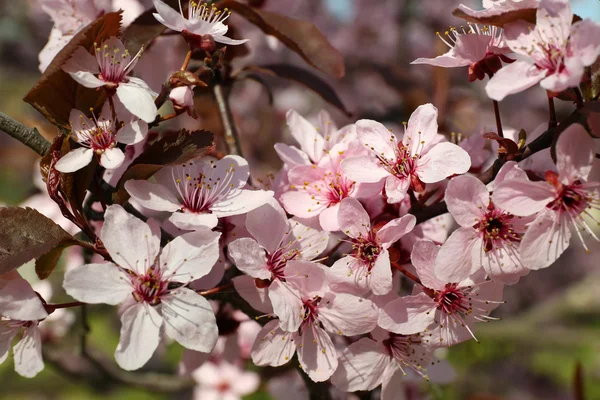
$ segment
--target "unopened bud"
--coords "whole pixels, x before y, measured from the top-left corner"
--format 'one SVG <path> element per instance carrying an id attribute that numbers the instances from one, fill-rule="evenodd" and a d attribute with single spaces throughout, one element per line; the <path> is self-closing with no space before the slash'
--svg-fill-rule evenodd
<path id="1" fill-rule="evenodd" d="M 210 53 L 214 50 L 216 45 L 215 42 L 214 38 L 210 34 L 206 34 L 201 36 L 200 41 L 200 48 L 208 53 Z"/>

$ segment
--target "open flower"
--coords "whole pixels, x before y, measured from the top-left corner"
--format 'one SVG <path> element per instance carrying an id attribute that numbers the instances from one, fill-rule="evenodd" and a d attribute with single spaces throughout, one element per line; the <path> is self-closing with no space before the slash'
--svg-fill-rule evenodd
<path id="1" fill-rule="evenodd" d="M 88 88 L 95 88 L 104 87 L 110 96 L 116 92 L 117 97 L 130 113 L 147 122 L 152 122 L 156 118 L 157 110 L 154 99 L 157 95 L 143 80 L 129 76 L 141 55 L 143 48 L 133 57 L 118 38 L 112 37 L 100 44 L 94 43 L 95 56 L 91 55 L 84 47 L 78 47 L 70 58 L 62 67 L 75 81 Z"/>
<path id="2" fill-rule="evenodd" d="M 435 58 L 418 58 L 410 64 L 427 64 L 442 67 L 458 67 L 469 66 L 469 81 L 481 80 L 487 75 L 491 78 L 502 66 L 502 61 L 509 63 L 515 61 L 504 54 L 510 52 L 504 41 L 502 29 L 494 26 L 484 26 L 480 28 L 477 24 L 468 23 L 467 31 L 461 26 L 462 33 L 452 27 L 445 32 L 446 40 L 438 31 L 437 36 L 450 48 L 448 52 Z"/>
<path id="3" fill-rule="evenodd" d="M 268 297 L 270 284 L 276 280 L 285 286 L 286 266 L 289 261 L 296 260 L 313 260 L 327 248 L 329 233 L 313 229 L 293 219 L 288 219 L 284 211 L 274 199 L 270 199 L 268 203 L 246 214 L 246 227 L 254 239 L 246 237 L 235 240 L 228 245 L 229 256 L 235 264 L 237 268 L 248 275 L 234 278 L 233 282 L 238 293 L 256 309 L 260 311 L 269 313 L 273 311 Z"/>
<path id="4" fill-rule="evenodd" d="M 521 242 L 521 259 L 526 267 L 533 270 L 544 268 L 552 264 L 568 247 L 571 236 L 570 225 L 576 231 L 585 249 L 589 251 L 580 232 L 587 232 L 596 240 L 600 240 L 582 217 L 591 216 L 588 210 L 598 210 L 600 206 L 599 182 L 586 182 L 595 158 L 595 142 L 580 124 L 573 124 L 562 133 L 556 144 L 557 173 L 553 171 L 546 171 L 545 181 L 536 182 L 510 179 L 506 180 L 496 187 L 492 196 L 494 203 L 511 213 L 520 216 L 527 216 L 539 213 L 529 227 Z"/>
<path id="5" fill-rule="evenodd" d="M 493 318 L 488 314 L 501 303 L 503 284 L 491 281 L 485 281 L 485 274 L 476 274 L 459 282 L 451 282 L 440 279 L 436 274 L 436 260 L 440 248 L 430 241 L 424 240 L 416 243 L 410 258 L 422 283 L 423 291 L 415 295 L 402 297 L 390 302 L 382 309 L 378 322 L 379 326 L 394 333 L 405 335 L 409 335 L 422 332 L 433 324 L 440 326 L 440 341 L 442 345 L 450 346 L 475 337 L 473 331 L 473 324 L 478 321 L 487 321 Z"/>
<path id="6" fill-rule="evenodd" d="M 123 369 L 134 370 L 143 366 L 150 358 L 159 344 L 161 331 L 187 348 L 202 352 L 210 352 L 215 344 L 218 337 L 216 322 L 211 306 L 206 299 L 186 287 L 188 283 L 207 274 L 218 259 L 218 233 L 205 230 L 185 234 L 176 238 L 160 251 L 160 237 L 156 223 L 147 224 L 129 214 L 120 206 L 115 205 L 108 207 L 100 237 L 115 263 L 93 264 L 83 265 L 66 273 L 63 286 L 69 295 L 80 301 L 92 304 L 103 303 L 113 305 L 124 303 L 120 341 L 115 354 L 116 361 Z"/>
<path id="7" fill-rule="evenodd" d="M 524 20 L 505 25 L 506 41 L 511 50 L 525 58 L 503 68 L 490 80 L 486 87 L 486 91 L 489 97 L 495 100 L 501 100 L 508 95 L 520 92 L 539 83 L 544 89 L 554 92 L 560 92 L 571 87 L 578 87 L 585 68 L 595 62 L 600 52 L 600 43 L 594 39 L 600 36 L 600 25 L 588 19 L 572 23 L 573 15 L 569 0 L 542 0 L 537 11 L 535 28 Z"/>
<path id="8" fill-rule="evenodd" d="M 249 175 L 249 168 L 246 160 L 238 156 L 229 155 L 219 160 L 208 157 L 195 161 L 191 161 L 186 164 L 163 168 L 154 176 L 158 183 L 154 183 L 143 180 L 131 180 L 125 183 L 125 187 L 129 194 L 142 206 L 155 211 L 165 211 L 173 213 L 169 219 L 178 228 L 186 230 L 192 230 L 204 227 L 213 228 L 217 226 L 218 218 L 243 214 L 264 204 L 273 196 L 273 192 L 269 191 L 243 189 L 246 185 Z"/>
<path id="9" fill-rule="evenodd" d="M 301 261 L 290 261 L 286 271 L 288 284 L 285 289 L 280 291 L 281 303 L 285 302 L 288 307 L 278 310 L 278 302 L 273 302 L 275 311 L 280 320 L 273 320 L 267 323 L 259 334 L 252 350 L 252 359 L 256 365 L 280 366 L 288 362 L 297 350 L 299 362 L 303 369 L 314 382 L 323 381 L 331 377 L 338 364 L 336 349 L 328 333 L 349 336 L 367 333 L 375 328 L 378 313 L 376 307 L 371 301 L 349 294 L 333 292 L 327 287 L 325 271 L 319 265 Z M 281 324 L 285 324 L 287 331 L 283 330 Z"/>
<path id="10" fill-rule="evenodd" d="M 121 149 L 117 147 L 118 142 L 126 144 L 135 144 L 144 139 L 148 129 L 147 122 L 136 120 L 119 128 L 116 122 L 112 117 L 110 108 L 107 102 L 103 108 L 99 117 L 92 120 L 85 116 L 84 112 L 74 109 L 70 112 L 71 138 L 82 146 L 67 153 L 56 164 L 56 170 L 65 173 L 77 171 L 89 164 L 95 154 L 99 159 L 99 164 L 107 169 L 119 168 L 125 159 L 125 155 Z"/>
<path id="11" fill-rule="evenodd" d="M 208 5 L 201 0 L 197 3 L 193 1 L 189 2 L 188 18 L 185 19 L 183 9 L 179 0 L 179 13 L 160 0 L 154 0 L 154 5 L 158 13 L 153 14 L 158 21 L 170 29 L 180 32 L 185 35 L 191 35 L 201 37 L 205 35 L 210 35 L 215 42 L 222 43 L 226 45 L 239 45 L 248 41 L 247 39 L 241 40 L 235 40 L 225 36 L 228 30 L 228 26 L 222 23 L 229 17 L 230 13 L 227 9 L 223 10 L 218 10 L 215 5 Z"/>
<path id="12" fill-rule="evenodd" d="M 197 369 L 192 372 L 192 376 L 198 385 L 194 390 L 194 400 L 240 400 L 245 396 L 250 394 L 256 391 L 260 384 L 260 376 L 255 372 L 245 371 L 235 364 L 231 364 L 226 361 L 221 361 L 214 363 L 210 361 L 206 361 Z"/>
<path id="13" fill-rule="evenodd" d="M 448 184 L 445 194 L 445 199 L 450 213 L 461 227 L 452 233 L 440 250 L 436 275 L 441 279 L 454 282 L 459 282 L 476 272 L 482 267 L 491 279 L 506 284 L 516 283 L 520 277 L 527 274 L 529 270 L 522 262 L 519 255 L 520 243 L 526 230 L 526 225 L 532 219 L 523 219 L 505 211 L 492 202 L 488 190 L 484 184 L 475 177 L 465 175 L 453 178 Z M 518 168 L 515 162 L 508 162 L 503 166 L 494 183 L 499 184 L 506 175 L 508 170 L 517 170 L 520 174 L 519 179 L 527 180 L 526 173 Z M 515 174 L 509 173 L 514 180 Z"/>
<path id="14" fill-rule="evenodd" d="M 352 252 L 334 263 L 328 273 L 331 287 L 340 291 L 359 291 L 355 294 L 364 294 L 370 290 L 373 294 L 380 295 L 388 293 L 392 288 L 392 273 L 388 248 L 415 227 L 416 219 L 411 213 L 392 220 L 377 230 L 371 228 L 370 217 L 358 200 L 348 198 L 342 201 L 338 213 L 338 218 L 341 230 L 351 238 Z"/>
<path id="15" fill-rule="evenodd" d="M 338 388 L 348 392 L 372 390 L 383 383 L 383 393 L 390 383 L 396 372 L 400 371 L 406 376 L 406 369 L 412 370 L 417 374 L 426 378 L 427 367 L 432 358 L 433 351 L 439 343 L 439 328 L 429 332 L 418 333 L 413 335 L 404 335 L 387 332 L 380 328 L 376 328 L 371 334 L 371 337 L 362 338 L 348 346 L 342 353 L 339 360 L 340 365 L 330 380 Z"/>
<path id="16" fill-rule="evenodd" d="M 345 174 L 351 179 L 358 182 L 378 182 L 385 178 L 385 191 L 388 198 L 388 203 L 397 203 L 403 200 L 409 188 L 419 193 L 425 189 L 425 184 L 439 182 L 452 175 L 466 173 L 471 166 L 469 154 L 457 145 L 447 142 L 439 142 L 442 138 L 437 132 L 437 109 L 431 104 L 426 104 L 418 107 L 411 116 L 406 127 L 402 142 L 398 142 L 396 136 L 378 122 L 371 120 L 361 120 L 356 123 L 358 137 L 361 143 L 370 151 L 370 155 L 350 157 L 342 162 L 342 168 Z"/>

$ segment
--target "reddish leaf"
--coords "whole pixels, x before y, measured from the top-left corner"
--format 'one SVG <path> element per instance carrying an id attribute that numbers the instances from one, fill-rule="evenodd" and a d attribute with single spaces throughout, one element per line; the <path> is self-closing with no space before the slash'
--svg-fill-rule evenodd
<path id="1" fill-rule="evenodd" d="M 289 48 L 298 54 L 308 63 L 318 69 L 336 78 L 344 77 L 345 69 L 342 54 L 333 47 L 322 33 L 311 22 L 299 20 L 267 11 L 254 8 L 234 0 L 223 0 L 216 5 L 221 9 L 228 8 L 236 12 L 268 34 L 276 37 Z"/>
<path id="2" fill-rule="evenodd" d="M 51 220 L 32 208 L 9 207 L 0 209 L 0 275 L 17 268 L 32 259 L 41 257 L 57 247 L 76 244 L 77 240 Z"/>
<path id="3" fill-rule="evenodd" d="M 513 140 L 501 137 L 497 133 L 493 132 L 488 132 L 483 134 L 483 137 L 489 140 L 494 140 L 498 142 L 499 146 L 498 153 L 500 154 L 504 154 L 510 157 L 511 156 L 517 153 L 519 149 L 517 144 Z"/>
<path id="4" fill-rule="evenodd" d="M 119 181 L 117 187 L 117 192 L 112 196 L 115 203 L 123 204 L 129 199 L 129 195 L 124 188 L 125 182 L 131 179 L 148 179 L 164 166 L 175 165 L 187 162 L 192 159 L 206 155 L 214 150 L 215 145 L 214 140 L 214 135 L 207 131 L 198 131 L 190 132 L 186 130 L 182 130 L 176 134 L 170 135 L 163 138 L 154 143 L 130 165 Z"/>
<path id="5" fill-rule="evenodd" d="M 301 68 L 290 65 L 280 64 L 270 64 L 272 65 L 258 66 L 249 66 L 244 69 L 248 71 L 252 71 L 288 79 L 293 80 L 302 84 L 312 90 L 319 95 L 326 101 L 336 107 L 350 117 L 351 114 L 345 107 L 342 102 L 333 89 L 327 82 L 311 72 Z"/>
<path id="6" fill-rule="evenodd" d="M 94 109 L 99 110 L 105 99 L 104 91 L 86 88 L 78 84 L 66 73 L 62 70 L 62 66 L 71 56 L 78 46 L 82 46 L 88 49 L 92 49 L 95 42 L 99 43 L 112 36 L 118 36 L 121 17 L 121 12 L 114 12 L 103 15 L 83 29 L 57 54 L 40 79 L 23 99 L 30 104 L 46 117 L 54 125 L 68 127 L 69 123 L 68 119 L 70 111 L 74 108 L 82 110 Z"/>

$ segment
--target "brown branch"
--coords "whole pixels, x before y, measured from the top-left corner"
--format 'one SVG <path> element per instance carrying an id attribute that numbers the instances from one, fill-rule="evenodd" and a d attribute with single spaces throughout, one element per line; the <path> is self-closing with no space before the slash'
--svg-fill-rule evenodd
<path id="1" fill-rule="evenodd" d="M 213 93 L 215 97 L 221 118 L 223 129 L 224 140 L 229 154 L 234 155 L 242 155 L 239 139 L 239 135 L 236 128 L 231 110 L 228 103 L 223 84 L 215 83 L 213 87 Z"/>
<path id="2" fill-rule="evenodd" d="M 497 129 L 497 133 L 500 137 L 504 137 L 503 132 L 500 114 L 498 101 L 494 100 L 493 101 L 494 110 L 495 116 Z"/>
<path id="3" fill-rule="evenodd" d="M 39 131 L 35 128 L 28 128 L 0 111 L 0 130 L 5 132 L 17 140 L 28 146 L 41 156 L 46 154 L 50 147 L 50 143 L 40 135 Z"/>

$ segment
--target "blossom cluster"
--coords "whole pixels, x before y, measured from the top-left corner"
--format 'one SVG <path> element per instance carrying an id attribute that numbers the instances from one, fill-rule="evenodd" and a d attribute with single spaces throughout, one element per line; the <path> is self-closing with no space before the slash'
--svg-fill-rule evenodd
<path id="1" fill-rule="evenodd" d="M 167 119 L 158 114 L 157 93 L 133 72 L 144 56 L 142 47 L 133 55 L 119 37 L 111 36 L 89 48 L 78 46 L 60 68 L 80 86 L 101 91 L 107 97 L 98 116 L 91 110 L 72 109 L 69 117 L 70 148 L 50 167 L 65 176 L 92 166 L 109 186 L 124 179 L 123 190 L 129 203 L 92 200 L 101 216 L 90 229 L 97 234 L 93 255 L 69 264 L 63 282 L 64 291 L 79 305 L 117 305 L 122 327 L 114 358 L 124 371 L 144 368 L 163 341 L 173 340 L 187 349 L 181 364 L 181 374 L 189 374 L 197 381 L 196 398 L 236 398 L 254 392 L 259 386 L 258 374 L 243 370 L 247 362 L 275 368 L 294 361 L 313 382 L 330 381 L 337 391 L 348 392 L 372 390 L 381 385 L 382 399 L 397 399 L 394 388 L 405 374 L 435 380 L 436 350 L 477 338 L 478 324 L 497 320 L 492 311 L 505 302 L 502 290 L 530 272 L 551 266 L 570 245 L 573 231 L 587 252 L 590 235 L 597 242 L 592 211 L 600 209 L 600 183 L 588 179 L 596 156 L 594 140 L 584 123 L 554 126 L 553 151 L 526 161 L 532 140 L 511 139 L 500 130 L 494 137 L 501 146 L 492 159 L 487 142 L 452 141 L 438 126 L 438 110 L 432 103 L 418 106 L 399 130 L 366 118 L 338 128 L 326 111 L 320 112 L 316 125 L 292 109 L 285 116 L 294 144 L 273 144 L 283 166 L 268 186 L 258 184 L 245 157 L 214 152 L 156 168 L 151 177 L 128 177 L 126 169 L 152 140 L 150 130 Z M 569 91 L 578 91 L 586 70 L 600 55 L 600 25 L 587 19 L 575 22 L 568 0 L 517 1 L 485 1 L 486 9 L 477 12 L 463 7 L 471 16 L 491 16 L 525 8 L 537 8 L 536 24 L 521 19 L 498 27 L 473 24 L 438 35 L 451 50 L 433 59 L 419 58 L 412 63 L 443 67 L 468 67 L 469 81 L 490 77 L 485 91 L 495 102 L 538 84 L 553 98 Z M 41 348 L 50 319 L 60 311 L 14 270 L 0 276 L 0 362 L 5 362 L 15 337 L 20 338 L 13 348 L 16 372 L 31 378 L 44 368 Z M 154 0 L 155 19 L 173 32 L 179 32 L 191 50 L 204 52 L 208 60 L 222 48 L 246 43 L 226 36 L 229 11 L 201 2 L 176 10 L 159 0 Z M 44 1 L 59 33 L 73 35 L 98 13 L 74 1 Z M 175 110 L 192 110 L 195 82 L 172 87 L 170 99 Z M 55 196 L 45 199 L 50 219 L 60 219 Z M 217 295 L 223 291 L 241 300 L 242 306 Z M 426 212 L 437 205 L 446 207 L 432 217 Z M 492 177 L 477 174 L 485 165 L 494 173 Z M 74 234 L 82 227 L 70 224 L 63 227 Z M 186 71 L 191 58 L 187 57 L 180 71 Z M 233 344 L 222 339 L 236 333 Z"/>

